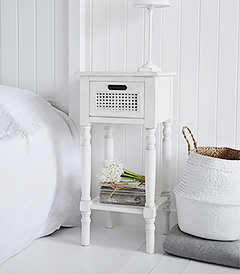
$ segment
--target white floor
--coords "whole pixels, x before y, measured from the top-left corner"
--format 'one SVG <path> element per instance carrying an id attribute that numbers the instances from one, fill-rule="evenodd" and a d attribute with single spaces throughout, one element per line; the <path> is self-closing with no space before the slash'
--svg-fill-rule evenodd
<path id="1" fill-rule="evenodd" d="M 1 265 L 0 266 L 0 274 L 82 274 L 102 274 L 111 274 L 115 273 L 122 274 L 146 274 L 148 273 L 157 274 L 240 274 L 240 270 L 232 268 L 219 266 L 211 264 L 198 262 L 165 254 L 162 249 L 162 244 L 164 237 L 158 232 L 156 236 L 156 252 L 153 256 L 145 254 L 145 235 L 144 228 L 134 228 L 123 226 L 117 226 L 112 229 L 107 229 L 102 225 L 92 223 L 92 244 L 88 247 L 83 247 L 79 244 L 80 240 L 80 228 L 65 228 L 60 230 L 49 236 L 34 241 L 31 245 L 21 252 Z"/>

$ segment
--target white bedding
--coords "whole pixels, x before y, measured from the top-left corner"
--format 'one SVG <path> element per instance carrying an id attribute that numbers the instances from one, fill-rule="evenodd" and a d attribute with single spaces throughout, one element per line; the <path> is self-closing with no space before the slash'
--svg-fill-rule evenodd
<path id="1" fill-rule="evenodd" d="M 72 226 L 79 225 L 79 213 L 78 206 L 80 198 L 80 153 L 78 132 L 68 116 L 52 107 L 47 101 L 32 92 L 15 88 L 0 85 L 0 263 L 22 250 L 35 239 L 53 232 L 61 226 Z"/>

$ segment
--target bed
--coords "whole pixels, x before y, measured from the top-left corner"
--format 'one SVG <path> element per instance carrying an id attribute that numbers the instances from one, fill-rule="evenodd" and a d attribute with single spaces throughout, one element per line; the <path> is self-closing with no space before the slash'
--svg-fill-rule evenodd
<path id="1" fill-rule="evenodd" d="M 0 191 L 0 263 L 21 251 L 35 239 L 49 234 L 63 226 L 78 226 L 80 218 L 78 207 L 80 198 L 80 157 L 79 134 L 74 124 L 67 115 L 53 107 L 44 99 L 32 92 L 21 89 L 0 85 Z"/>

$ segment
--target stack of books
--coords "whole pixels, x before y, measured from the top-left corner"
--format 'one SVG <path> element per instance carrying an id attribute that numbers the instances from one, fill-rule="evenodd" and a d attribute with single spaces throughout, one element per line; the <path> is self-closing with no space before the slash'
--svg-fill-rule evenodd
<path id="1" fill-rule="evenodd" d="M 118 183 L 100 183 L 100 192 L 99 197 L 100 203 L 117 204 L 125 205 L 129 205 L 144 206 L 146 201 L 145 188 L 145 184 L 137 181 L 125 180 Z"/>

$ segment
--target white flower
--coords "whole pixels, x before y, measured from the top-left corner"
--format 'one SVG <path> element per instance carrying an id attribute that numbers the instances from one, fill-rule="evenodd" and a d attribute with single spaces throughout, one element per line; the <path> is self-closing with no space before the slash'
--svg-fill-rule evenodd
<path id="1" fill-rule="evenodd" d="M 102 161 L 102 166 L 100 172 L 97 176 L 100 180 L 101 182 L 105 182 L 109 183 L 112 182 L 116 183 L 120 182 L 121 178 L 121 176 L 123 173 L 123 167 L 122 162 L 116 159 L 108 159 L 103 162 Z"/>

